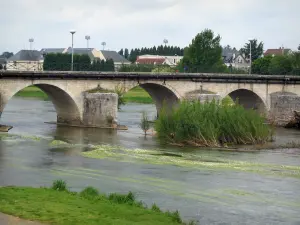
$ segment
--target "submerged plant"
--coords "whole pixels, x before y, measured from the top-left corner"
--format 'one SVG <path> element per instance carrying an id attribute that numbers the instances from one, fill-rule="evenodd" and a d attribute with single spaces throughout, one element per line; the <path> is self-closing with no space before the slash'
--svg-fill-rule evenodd
<path id="1" fill-rule="evenodd" d="M 150 129 L 151 125 L 151 123 L 146 112 L 144 111 L 143 111 L 141 120 L 139 125 L 140 127 L 143 131 L 145 136 L 147 135 L 147 131 Z"/>
<path id="2" fill-rule="evenodd" d="M 161 110 L 160 115 L 155 124 L 155 128 L 157 132 L 158 138 L 164 142 L 184 145 L 185 144 L 197 146 L 203 146 L 218 147 L 230 144 L 238 145 L 239 144 L 260 144 L 269 141 L 273 133 L 273 131 L 271 127 L 265 123 L 265 118 L 254 110 L 247 110 L 237 103 L 232 105 L 224 104 L 215 101 L 203 103 L 183 101 L 175 108 L 171 112 L 166 110 L 166 106 Z"/>

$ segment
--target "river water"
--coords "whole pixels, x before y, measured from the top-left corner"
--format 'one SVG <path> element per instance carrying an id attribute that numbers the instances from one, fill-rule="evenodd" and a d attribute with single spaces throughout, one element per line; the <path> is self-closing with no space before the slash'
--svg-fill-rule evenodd
<path id="1" fill-rule="evenodd" d="M 152 137 L 144 138 L 138 125 L 142 111 L 147 111 L 150 117 L 154 118 L 156 111 L 154 105 L 130 104 L 123 106 L 119 114 L 119 123 L 129 126 L 129 131 L 119 131 L 62 127 L 51 124 L 43 123 L 56 120 L 56 112 L 51 102 L 31 99 L 14 98 L 10 101 L 2 115 L 1 123 L 15 126 L 8 134 L 2 134 L 0 141 L 0 186 L 7 185 L 30 186 L 50 186 L 54 179 L 64 179 L 72 190 L 79 191 L 88 186 L 93 186 L 106 193 L 115 192 L 125 193 L 129 191 L 136 193 L 137 197 L 148 205 L 155 203 L 165 210 L 179 210 L 183 218 L 187 220 L 197 220 L 201 224 L 236 225 L 249 224 L 253 225 L 257 224 L 270 225 L 284 224 L 293 225 L 300 224 L 300 149 L 283 149 L 237 152 L 222 151 L 207 149 L 180 148 L 160 146 L 156 139 Z M 276 143 L 297 142 L 300 137 L 300 131 L 277 129 Z M 91 146 L 98 146 L 98 153 L 89 155 Z M 94 158 L 83 157 L 82 152 L 87 155 Z M 61 145 L 52 140 L 63 141 Z"/>

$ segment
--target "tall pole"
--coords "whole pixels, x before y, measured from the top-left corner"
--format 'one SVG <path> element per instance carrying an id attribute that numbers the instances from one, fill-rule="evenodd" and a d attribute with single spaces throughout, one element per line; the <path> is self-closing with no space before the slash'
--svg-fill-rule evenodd
<path id="1" fill-rule="evenodd" d="M 252 52 L 251 39 L 250 42 L 250 65 L 249 74 L 253 73 L 252 72 Z"/>
<path id="2" fill-rule="evenodd" d="M 73 71 L 73 62 L 74 58 L 73 60 L 74 52 L 74 35 L 76 31 L 72 30 L 70 32 L 72 36 L 72 40 L 71 55 L 71 71 Z"/>
<path id="3" fill-rule="evenodd" d="M 86 35 L 85 38 L 87 42 L 87 48 L 89 48 L 89 44 L 90 36 L 88 35 Z"/>
<path id="4" fill-rule="evenodd" d="M 32 50 L 32 45 L 34 41 L 34 39 L 32 38 L 29 39 L 30 46 L 30 50 Z"/>

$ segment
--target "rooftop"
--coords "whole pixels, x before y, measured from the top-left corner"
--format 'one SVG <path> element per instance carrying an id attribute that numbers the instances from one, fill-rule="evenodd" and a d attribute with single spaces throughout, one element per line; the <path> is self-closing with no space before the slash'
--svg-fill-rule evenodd
<path id="1" fill-rule="evenodd" d="M 101 52 L 106 60 L 111 59 L 115 62 L 113 63 L 130 63 L 130 61 L 129 61 L 121 55 L 119 54 L 115 51 L 101 50 Z"/>
<path id="2" fill-rule="evenodd" d="M 42 60 L 42 55 L 40 51 L 34 50 L 21 50 L 13 56 L 8 59 L 7 61 L 37 61 Z"/>

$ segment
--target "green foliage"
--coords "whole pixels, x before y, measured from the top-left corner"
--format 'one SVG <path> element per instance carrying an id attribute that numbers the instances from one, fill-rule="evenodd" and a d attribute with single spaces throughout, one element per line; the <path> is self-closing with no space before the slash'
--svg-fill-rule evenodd
<path id="1" fill-rule="evenodd" d="M 13 52 L 3 52 L 1 56 L 0 54 L 0 57 L 3 57 L 7 59 L 13 56 L 14 55 Z"/>
<path id="2" fill-rule="evenodd" d="M 251 49 L 252 61 L 254 61 L 259 58 L 263 55 L 263 51 L 264 45 L 262 42 L 258 43 L 257 39 L 253 39 L 255 40 L 251 40 L 244 45 L 244 49 L 243 47 L 240 51 L 245 54 L 246 58 L 250 59 L 250 41 L 251 43 Z"/>
<path id="3" fill-rule="evenodd" d="M 284 75 L 288 74 L 293 71 L 292 63 L 289 57 L 287 56 L 279 55 L 281 56 L 274 56 L 271 60 L 269 67 L 269 74 L 280 75 Z"/>
<path id="4" fill-rule="evenodd" d="M 272 134 L 272 129 L 265 123 L 265 119 L 253 110 L 247 110 L 237 104 L 232 105 L 220 104 L 214 101 L 205 103 L 183 101 L 175 108 L 171 112 L 166 110 L 164 106 L 155 124 L 155 128 L 159 139 L 166 143 L 170 143 L 184 145 L 219 147 L 223 144 L 254 144 L 267 142 Z"/>
<path id="5" fill-rule="evenodd" d="M 116 203 L 121 204 L 134 204 L 136 200 L 134 194 L 131 192 L 127 193 L 129 194 L 123 194 L 111 193 L 108 197 L 109 200 Z"/>
<path id="6" fill-rule="evenodd" d="M 129 65 L 122 65 L 119 70 L 119 72 L 150 72 L 156 67 L 153 65 L 142 65 L 133 64 Z"/>
<path id="7" fill-rule="evenodd" d="M 173 220 L 171 221 L 181 224 L 182 222 L 182 220 L 178 211 L 177 210 L 174 212 L 167 211 L 166 214 L 167 215 Z"/>
<path id="8" fill-rule="evenodd" d="M 268 57 L 264 57 L 256 59 L 252 64 L 252 72 L 253 74 L 257 74 L 268 75 L 269 73 L 269 69 L 272 58 L 271 56 L 266 56 Z"/>
<path id="9" fill-rule="evenodd" d="M 226 66 L 223 64 L 222 55 L 222 48 L 220 44 L 221 37 L 219 35 L 215 36 L 212 30 L 207 29 L 196 35 L 189 47 L 184 50 L 184 56 L 180 64 L 181 70 L 183 69 L 189 72 L 222 72 L 226 70 Z"/>
<path id="10" fill-rule="evenodd" d="M 172 68 L 172 67 L 165 65 L 167 66 L 157 66 L 151 71 L 154 73 L 174 73 L 176 72 L 176 68 Z"/>
<path id="11" fill-rule="evenodd" d="M 89 56 L 85 54 L 79 55 L 74 53 L 73 58 L 74 61 L 73 66 L 73 70 L 76 71 L 113 71 L 115 70 L 114 65 L 114 63 L 112 59 L 108 59 L 107 61 L 101 60 L 94 60 L 92 63 Z M 46 54 L 44 58 L 43 69 L 49 71 L 70 71 L 71 69 L 71 54 L 57 53 L 49 53 L 51 54 Z"/>
<path id="12" fill-rule="evenodd" d="M 96 199 L 94 198 L 99 197 L 99 193 L 98 190 L 93 187 L 90 187 L 90 186 L 86 188 L 80 192 L 80 196 L 84 198 L 91 199 Z"/>
<path id="13" fill-rule="evenodd" d="M 124 105 L 125 105 L 125 100 L 124 96 L 125 90 L 124 86 L 117 85 L 115 88 L 114 92 L 118 95 L 118 108 L 119 110 L 121 106 Z"/>
<path id="14" fill-rule="evenodd" d="M 147 131 L 150 129 L 151 125 L 151 123 L 146 112 L 144 110 L 142 113 L 142 117 L 139 125 L 142 130 L 144 131 L 144 135 L 146 136 L 147 135 Z"/>
<path id="15" fill-rule="evenodd" d="M 161 210 L 155 203 L 153 204 L 152 205 L 151 210 L 155 211 L 156 212 L 161 212 Z"/>
<path id="16" fill-rule="evenodd" d="M 138 56 L 148 54 L 153 55 L 172 56 L 176 55 L 181 56 L 183 56 L 184 51 L 182 48 L 175 46 L 171 46 L 162 45 L 158 46 L 154 46 L 150 48 L 140 48 L 142 49 L 136 48 L 131 50 L 129 57 L 128 56 L 128 49 L 126 55 L 126 48 L 124 57 L 128 59 L 132 62 L 135 62 Z"/>
<path id="17" fill-rule="evenodd" d="M 55 180 L 53 183 L 51 188 L 54 190 L 61 191 L 67 191 L 67 186 L 65 181 L 61 180 Z"/>

